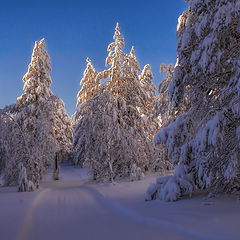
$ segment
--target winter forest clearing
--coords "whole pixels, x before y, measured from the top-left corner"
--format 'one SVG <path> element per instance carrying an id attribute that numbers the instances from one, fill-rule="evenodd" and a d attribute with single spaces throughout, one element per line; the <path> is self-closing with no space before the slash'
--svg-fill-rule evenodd
<path id="1" fill-rule="evenodd" d="M 44 38 L 35 42 L 27 72 L 23 77 L 23 94 L 12 104 L 0 109 L 0 234 L 6 239 L 79 239 L 79 235 L 83 239 L 207 239 L 240 239 L 239 221 L 240 215 L 240 0 L 189 0 L 188 9 L 182 13 L 178 20 L 177 31 L 177 57 L 175 65 L 160 64 L 160 73 L 165 76 L 156 88 L 151 67 L 148 63 L 141 69 L 133 46 L 129 53 L 125 53 L 125 40 L 117 22 L 113 35 L 113 41 L 108 45 L 105 70 L 97 71 L 90 58 L 86 58 L 86 68 L 80 83 L 81 87 L 76 97 L 76 111 L 71 117 L 67 114 L 64 103 L 50 88 L 52 83 L 50 57 L 46 49 L 46 42 Z M 13 218 L 16 223 L 12 229 Z"/>

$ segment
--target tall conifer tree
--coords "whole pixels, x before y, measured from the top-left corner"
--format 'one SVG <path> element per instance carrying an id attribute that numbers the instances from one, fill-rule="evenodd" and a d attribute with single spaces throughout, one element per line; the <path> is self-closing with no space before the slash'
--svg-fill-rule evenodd
<path id="1" fill-rule="evenodd" d="M 7 185 L 16 184 L 18 177 L 18 170 L 17 166 L 20 161 L 26 169 L 27 177 L 37 186 L 42 175 L 48 167 L 52 167 L 56 153 L 61 151 L 62 155 L 70 150 L 72 134 L 71 122 L 67 114 L 62 101 L 57 96 L 52 94 L 50 87 L 52 81 L 49 72 L 51 70 L 49 56 L 45 49 L 45 41 L 43 38 L 40 42 L 36 41 L 33 51 L 31 61 L 28 68 L 28 72 L 23 76 L 24 86 L 24 93 L 17 99 L 17 103 L 6 107 L 1 115 L 6 117 L 7 129 L 5 134 L 11 134 L 16 137 L 6 144 L 7 154 L 8 160 L 6 161 L 5 176 L 5 180 Z"/>
<path id="2" fill-rule="evenodd" d="M 119 25 L 117 24 L 113 38 L 114 42 L 110 43 L 107 49 L 109 53 L 106 59 L 106 66 L 111 65 L 108 69 L 98 73 L 95 81 L 102 82 L 97 95 L 81 106 L 78 111 L 79 120 L 74 132 L 74 137 L 73 146 L 76 152 L 75 157 L 75 162 L 84 166 L 88 166 L 93 169 L 95 179 L 103 179 L 112 180 L 119 177 L 125 177 L 130 176 L 131 166 L 134 164 L 144 172 L 152 161 L 151 141 L 147 137 L 147 127 L 141 116 L 140 109 L 144 107 L 144 99 L 146 99 L 145 93 L 138 78 L 139 64 L 135 56 L 133 47 L 129 55 L 123 52 L 124 44 L 124 38 L 120 31 Z M 91 93 L 91 88 L 87 90 Z"/>
<path id="3" fill-rule="evenodd" d="M 236 0 L 225 1 L 221 0 L 206 1 L 192 0 L 189 5 L 189 9 L 182 14 L 177 27 L 178 43 L 178 64 L 175 68 L 172 80 L 169 86 L 169 95 L 174 107 L 178 107 L 186 98 L 190 105 L 186 112 L 178 116 L 176 120 L 160 131 L 155 137 L 155 144 L 166 144 L 169 155 L 176 166 L 174 175 L 168 178 L 159 179 L 155 188 L 150 189 L 147 198 L 157 197 L 167 200 L 176 200 L 184 194 L 191 194 L 197 189 L 206 189 L 211 192 L 235 192 L 240 191 L 240 164 L 239 160 L 240 152 L 239 138 L 240 134 L 240 110 L 239 105 L 240 67 L 239 63 L 240 59 L 239 41 L 240 37 L 240 2 Z"/>

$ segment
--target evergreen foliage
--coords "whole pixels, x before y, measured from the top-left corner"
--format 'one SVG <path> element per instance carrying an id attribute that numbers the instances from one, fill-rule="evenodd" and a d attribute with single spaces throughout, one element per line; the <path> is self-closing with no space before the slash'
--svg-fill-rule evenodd
<path id="1" fill-rule="evenodd" d="M 114 42 L 110 43 L 107 49 L 109 53 L 106 59 L 106 64 L 109 68 L 95 75 L 90 76 L 88 81 L 94 83 L 87 91 L 88 100 L 78 108 L 77 118 L 78 122 L 74 131 L 73 147 L 75 150 L 75 163 L 83 166 L 87 166 L 93 169 L 95 179 L 100 179 L 113 180 L 120 177 L 129 177 L 134 165 L 140 172 L 145 172 L 153 162 L 154 150 L 151 140 L 147 123 L 144 119 L 143 112 L 146 114 L 145 118 L 149 118 L 150 123 L 149 113 L 144 110 L 151 105 L 154 97 L 154 87 L 152 83 L 152 74 L 150 70 L 150 66 L 145 67 L 144 71 L 139 79 L 138 73 L 140 69 L 133 47 L 128 55 L 123 52 L 124 44 L 124 38 L 120 31 L 119 25 L 117 24 L 113 38 Z M 89 66 L 86 67 L 83 79 L 87 79 L 87 75 Z M 84 84 L 78 95 L 78 100 L 84 90 Z M 103 83 L 99 86 L 100 81 Z M 99 87 L 95 88 L 95 84 Z"/>
<path id="2" fill-rule="evenodd" d="M 28 68 L 28 72 L 23 76 L 24 86 L 24 92 L 17 100 L 16 104 L 5 107 L 1 112 L 1 125 L 3 126 L 1 139 L 4 150 L 4 163 L 5 161 L 4 176 L 6 185 L 16 185 L 19 173 L 18 164 L 21 162 L 26 171 L 28 179 L 38 188 L 39 182 L 43 175 L 49 167 L 53 167 L 55 153 L 60 151 L 62 153 L 70 151 L 72 134 L 71 122 L 65 110 L 63 102 L 57 96 L 52 94 L 50 87 L 52 81 L 49 72 L 51 70 L 49 56 L 45 49 L 45 42 L 43 38 L 40 42 L 36 42 L 33 51 L 31 61 Z"/>
<path id="3" fill-rule="evenodd" d="M 189 4 L 189 9 L 182 14 L 177 27 L 178 43 L 178 65 L 175 67 L 173 77 L 169 86 L 169 95 L 174 107 L 178 107 L 186 98 L 189 103 L 189 107 L 185 113 L 179 115 L 176 120 L 158 132 L 154 140 L 155 144 L 165 144 L 175 166 L 174 175 L 168 178 L 158 179 L 156 187 L 149 190 L 147 196 L 147 200 L 156 197 L 166 200 L 176 200 L 184 194 L 191 194 L 197 189 L 206 189 L 211 192 L 228 192 L 232 193 L 240 191 L 240 153 L 239 140 L 240 110 L 239 106 L 240 52 L 239 48 L 240 30 L 240 5 L 238 0 L 227 1 L 223 0 L 208 1 L 192 0 Z"/>

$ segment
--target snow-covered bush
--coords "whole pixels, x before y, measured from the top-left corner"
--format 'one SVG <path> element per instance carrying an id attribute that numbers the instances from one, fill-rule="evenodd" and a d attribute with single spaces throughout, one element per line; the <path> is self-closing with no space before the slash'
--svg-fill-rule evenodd
<path id="1" fill-rule="evenodd" d="M 215 192 L 228 192 L 233 193 L 240 190 L 240 155 L 239 136 L 240 114 L 240 87 L 240 21 L 239 0 L 233 0 L 226 1 L 218 0 L 208 1 L 191 0 L 189 4 L 189 8 L 179 19 L 177 34 L 179 38 L 178 47 L 178 63 L 174 70 L 173 78 L 169 86 L 169 95 L 174 107 L 180 106 L 184 99 L 188 100 L 190 105 L 186 112 L 178 116 L 176 120 L 157 133 L 154 140 L 155 144 L 165 144 L 168 149 L 168 154 L 176 166 L 174 175 L 164 180 L 158 180 L 156 185 L 148 190 L 147 199 L 158 197 L 165 200 L 175 201 L 184 194 L 192 194 L 195 189 L 204 189 Z"/>
<path id="2" fill-rule="evenodd" d="M 137 164 L 132 164 L 130 168 L 130 177 L 131 181 L 140 180 L 142 180 L 144 178 L 144 174 L 141 169 L 141 168 L 136 165 Z"/>
<path id="3" fill-rule="evenodd" d="M 35 190 L 35 186 L 32 181 L 29 181 L 27 177 L 27 175 L 26 168 L 24 167 L 22 162 L 21 161 L 18 165 L 19 172 L 18 183 L 18 191 L 20 192 L 33 191 Z"/>

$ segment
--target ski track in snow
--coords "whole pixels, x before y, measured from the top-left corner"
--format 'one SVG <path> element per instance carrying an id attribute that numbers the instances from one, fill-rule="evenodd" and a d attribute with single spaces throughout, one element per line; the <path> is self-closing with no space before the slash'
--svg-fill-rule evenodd
<path id="1" fill-rule="evenodd" d="M 103 207 L 111 211 L 117 215 L 126 217 L 128 219 L 134 221 L 142 226 L 139 227 L 144 227 L 144 226 L 163 230 L 164 231 L 171 232 L 174 228 L 174 232 L 178 235 L 182 235 L 186 237 L 185 238 L 193 239 L 197 239 L 204 240 L 202 239 L 210 240 L 208 239 L 215 240 L 225 240 L 229 238 L 230 237 L 233 239 L 235 238 L 233 236 L 218 236 L 211 234 L 202 234 L 183 227 L 178 224 L 175 224 L 165 220 L 157 219 L 149 217 L 143 216 L 139 214 L 131 209 L 124 206 L 116 202 L 106 198 L 95 189 L 88 186 L 82 186 L 86 189 L 87 189 L 93 193 L 93 195 Z"/>
<path id="2" fill-rule="evenodd" d="M 164 210 L 163 202 L 159 201 L 148 202 L 149 207 L 154 204 L 155 211 L 159 211 L 158 217 L 152 216 L 137 210 L 133 203 L 129 203 L 127 198 L 123 203 L 125 185 L 129 187 L 140 186 L 141 182 L 131 183 L 120 183 L 116 186 L 89 183 L 89 176 L 88 171 L 69 167 L 62 168 L 62 179 L 59 181 L 48 181 L 52 178 L 46 178 L 46 182 L 42 183 L 40 191 L 32 193 L 17 193 L 15 188 L 0 188 L 0 240 L 56 239 L 61 240 L 70 239 L 96 240 L 94 239 L 115 240 L 168 239 L 179 240 L 183 239 L 210 240 L 234 240 L 240 239 L 240 235 L 238 236 L 224 231 L 216 220 L 215 223 L 206 219 L 206 223 L 202 223 L 198 218 L 201 214 L 194 219 L 187 219 L 187 216 L 182 216 L 179 212 L 184 214 L 184 210 L 176 212 L 176 218 L 172 221 L 164 217 L 168 212 L 169 207 Z M 183 222 L 187 222 L 193 220 L 203 228 L 209 223 L 209 229 L 214 229 L 211 231 L 196 231 L 196 228 L 187 227 Z M 147 208 L 143 198 L 142 201 L 138 201 L 136 205 L 140 204 L 140 208 Z M 118 200 L 118 197 L 122 192 L 123 198 Z M 166 203 L 169 204 L 181 204 L 181 200 L 177 203 Z M 15 225 L 9 226 L 11 222 L 10 218 Z M 143 187 L 141 191 L 146 191 Z M 219 232 L 214 230 L 219 228 Z M 114 192 L 118 192 L 117 196 Z M 137 193 L 133 191 L 133 195 Z"/>

